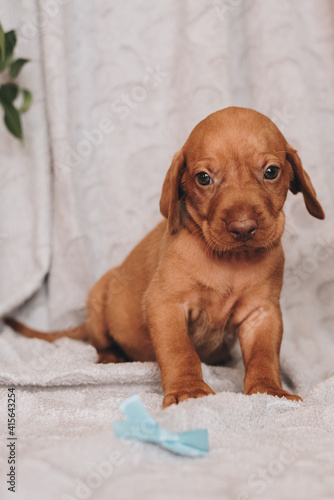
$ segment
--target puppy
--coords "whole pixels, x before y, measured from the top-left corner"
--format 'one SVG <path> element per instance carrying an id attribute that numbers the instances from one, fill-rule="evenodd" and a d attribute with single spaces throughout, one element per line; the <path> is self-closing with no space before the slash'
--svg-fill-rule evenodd
<path id="1" fill-rule="evenodd" d="M 216 364 L 223 362 L 230 345 L 225 339 L 239 339 L 245 367 L 244 394 L 263 393 L 300 401 L 300 397 L 283 390 L 281 383 L 279 355 L 283 329 L 280 305 L 284 260 L 281 239 L 284 227 L 283 207 L 288 191 L 301 192 L 307 209 L 312 216 L 323 220 L 324 213 L 311 182 L 296 151 L 287 142 L 274 123 L 263 115 L 250 109 L 231 107 L 211 114 L 194 128 L 182 149 L 176 153 L 164 181 L 160 203 L 160 210 L 165 219 L 136 246 L 121 266 L 107 272 L 95 285 L 88 296 L 86 323 L 76 328 L 51 334 L 34 331 L 13 319 L 6 320 L 15 330 L 29 337 L 36 337 L 52 341 L 64 336 L 86 340 L 96 347 L 101 362 L 114 362 L 127 360 L 158 361 L 164 393 L 163 407 L 213 393 L 202 377 L 201 362 Z"/>

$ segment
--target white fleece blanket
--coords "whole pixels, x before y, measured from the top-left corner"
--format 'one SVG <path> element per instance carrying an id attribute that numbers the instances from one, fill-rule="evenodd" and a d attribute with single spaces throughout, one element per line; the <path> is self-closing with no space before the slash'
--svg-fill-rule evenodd
<path id="1" fill-rule="evenodd" d="M 1 399 L 0 416 L 2 427 L 0 447 L 1 499 L 36 500 L 68 500 L 89 498 L 103 500 L 116 499 L 231 499 L 235 500 L 258 499 L 279 500 L 332 499 L 334 488 L 334 377 L 315 383 L 311 390 L 303 373 L 303 364 L 294 359 L 293 368 L 288 369 L 289 350 L 287 345 L 284 367 L 285 374 L 296 384 L 295 391 L 304 397 L 303 404 L 265 395 L 243 396 L 242 391 L 243 368 L 239 361 L 234 367 L 211 367 L 203 365 L 204 380 L 217 392 L 215 396 L 189 401 L 162 411 L 162 394 L 158 369 L 156 363 L 128 363 L 112 365 L 96 365 L 96 351 L 90 346 L 65 338 L 52 344 L 36 339 L 24 339 L 7 329 L 0 336 L 0 395 Z M 209 457 L 195 459 L 177 456 L 155 445 L 115 439 L 112 433 L 112 421 L 123 417 L 117 408 L 123 399 L 134 393 L 139 393 L 145 404 L 159 423 L 171 430 L 180 431 L 199 428 L 208 428 L 210 451 Z M 4 476 L 9 470 L 6 426 L 7 414 L 7 387 L 16 386 L 17 415 L 16 452 L 18 459 L 15 496 L 4 487 Z"/>

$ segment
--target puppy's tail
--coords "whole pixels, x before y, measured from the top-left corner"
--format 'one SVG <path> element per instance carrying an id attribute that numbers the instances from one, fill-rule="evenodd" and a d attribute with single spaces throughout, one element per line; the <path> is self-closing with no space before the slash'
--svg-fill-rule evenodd
<path id="1" fill-rule="evenodd" d="M 35 330 L 28 327 L 13 318 L 4 318 L 4 323 L 11 327 L 15 331 L 27 337 L 32 338 L 37 338 L 51 342 L 63 337 L 71 338 L 77 340 L 88 340 L 88 335 L 84 324 L 77 327 L 61 331 L 57 331 L 48 333 Z"/>

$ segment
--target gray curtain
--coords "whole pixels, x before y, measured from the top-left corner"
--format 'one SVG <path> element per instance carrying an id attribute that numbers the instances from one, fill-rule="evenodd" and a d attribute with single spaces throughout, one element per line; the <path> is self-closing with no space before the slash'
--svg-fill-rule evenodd
<path id="1" fill-rule="evenodd" d="M 32 326 L 42 328 L 63 328 L 82 322 L 88 289 L 104 272 L 121 261 L 138 240 L 160 219 L 158 204 L 162 182 L 174 152 L 182 145 L 193 126 L 210 112 L 231 105 L 255 108 L 272 118 L 299 153 L 315 185 L 327 216 L 325 223 L 315 220 L 306 212 L 301 196 L 289 195 L 286 209 L 287 225 L 284 242 L 286 250 L 286 281 L 283 294 L 286 342 L 291 342 L 296 356 L 327 357 L 334 344 L 328 340 L 333 333 L 334 254 L 333 211 L 332 203 L 334 142 L 334 89 L 333 46 L 334 9 L 332 0 L 293 0 L 166 1 L 142 0 L 134 2 L 61 0 L 12 0 L 2 1 L 1 20 L 5 29 L 16 28 L 18 36 L 17 55 L 32 59 L 21 73 L 20 82 L 34 92 L 34 103 L 24 117 L 24 148 L 0 125 L 1 156 L 0 301 L 1 315 L 20 307 L 17 314 Z"/>

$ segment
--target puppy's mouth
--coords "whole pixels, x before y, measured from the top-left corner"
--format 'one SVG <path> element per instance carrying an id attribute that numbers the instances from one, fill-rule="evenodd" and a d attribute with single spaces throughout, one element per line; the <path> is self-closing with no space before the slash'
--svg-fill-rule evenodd
<path id="1" fill-rule="evenodd" d="M 260 250 L 267 250 L 276 246 L 279 242 L 281 236 L 277 234 L 276 228 L 272 228 L 271 230 L 266 230 L 259 228 L 257 234 L 253 237 L 245 241 L 240 241 L 233 239 L 233 236 L 226 232 L 227 233 L 218 234 L 210 228 L 209 224 L 205 221 L 202 227 L 202 232 L 206 243 L 213 253 L 218 254 L 222 254 L 227 252 L 244 253 Z"/>

